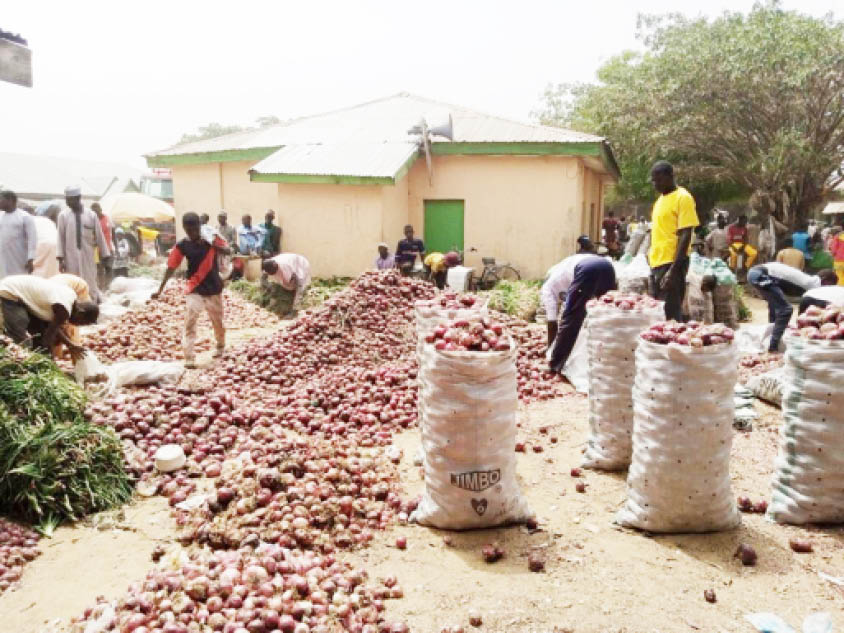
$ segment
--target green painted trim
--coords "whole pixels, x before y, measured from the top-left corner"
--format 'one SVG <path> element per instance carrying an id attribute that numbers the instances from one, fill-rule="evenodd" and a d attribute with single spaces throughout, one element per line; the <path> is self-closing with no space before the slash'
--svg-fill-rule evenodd
<path id="1" fill-rule="evenodd" d="M 607 142 L 603 142 L 601 145 L 601 155 L 602 161 L 607 169 L 617 182 L 621 177 L 620 168 L 616 161 L 611 148 Z"/>
<path id="2" fill-rule="evenodd" d="M 405 176 L 416 161 L 420 156 L 419 152 L 414 152 L 400 168 L 396 173 L 393 178 L 393 182 L 394 184 L 398 182 Z"/>
<path id="3" fill-rule="evenodd" d="M 149 167 L 165 167 L 225 162 L 248 161 L 260 161 L 276 152 L 281 146 L 256 148 L 207 152 L 187 154 L 165 155 L 149 155 L 145 156 Z"/>
<path id="4" fill-rule="evenodd" d="M 297 174 L 274 174 L 258 173 L 250 169 L 250 181 L 255 182 L 292 183 L 303 184 L 330 184 L 353 185 L 394 185 L 396 181 L 392 177 L 366 177 L 331 175 Z"/>
<path id="5" fill-rule="evenodd" d="M 437 155 L 573 155 L 599 156 L 601 152 L 601 142 L 593 142 L 559 143 L 546 142 L 436 142 L 431 145 L 432 154 Z"/>

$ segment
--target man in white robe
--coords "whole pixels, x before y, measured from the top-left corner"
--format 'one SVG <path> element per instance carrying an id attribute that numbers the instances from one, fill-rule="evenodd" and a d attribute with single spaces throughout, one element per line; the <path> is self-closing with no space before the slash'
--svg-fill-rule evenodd
<path id="1" fill-rule="evenodd" d="M 109 260 L 112 254 L 103 233 L 98 217 L 92 210 L 84 208 L 81 201 L 81 188 L 76 185 L 65 188 L 65 199 L 67 208 L 60 213 L 57 223 L 58 238 L 56 255 L 59 265 L 60 272 L 73 274 L 85 280 L 88 284 L 92 300 L 98 303 L 102 300 L 97 284 L 97 264 L 95 260 L 95 249 L 99 248 L 100 258 Z"/>

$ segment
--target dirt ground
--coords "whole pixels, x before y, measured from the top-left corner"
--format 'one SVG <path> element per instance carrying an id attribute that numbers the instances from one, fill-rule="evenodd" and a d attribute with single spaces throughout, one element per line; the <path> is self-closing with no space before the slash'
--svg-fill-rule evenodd
<path id="1" fill-rule="evenodd" d="M 469 611 L 478 611 L 484 620 L 478 631 L 525 633 L 607 633 L 748 632 L 754 629 L 743 619 L 745 614 L 764 610 L 780 614 L 798 631 L 804 617 L 815 611 L 830 611 L 838 631 L 844 626 L 844 590 L 818 577 L 818 572 L 844 577 L 844 528 L 808 529 L 775 525 L 760 515 L 742 514 L 743 525 L 734 531 L 705 535 L 653 536 L 615 526 L 612 519 L 625 498 L 624 474 L 585 471 L 582 479 L 572 478 L 569 470 L 578 465 L 588 431 L 586 398 L 572 393 L 561 399 L 519 407 L 519 437 L 527 443 L 527 453 L 517 454 L 517 468 L 523 492 L 539 520 L 539 530 L 532 533 L 522 526 L 450 534 L 451 545 L 444 543 L 445 532 L 412 525 L 398 526 L 377 536 L 371 547 L 345 556 L 365 567 L 372 577 L 395 575 L 404 591 L 404 599 L 387 601 L 388 618 L 406 621 L 413 632 L 437 633 L 450 624 L 474 630 L 468 623 Z M 40 633 L 56 629 L 50 624 L 77 616 L 100 595 L 115 599 L 154 567 L 149 554 L 157 544 L 173 546 L 175 527 L 164 499 L 137 499 L 113 525 L 61 527 L 52 539 L 41 540 L 42 555 L 25 568 L 20 588 L 0 595 L 0 633 Z M 750 433 L 735 433 L 731 465 L 734 496 L 745 495 L 756 501 L 769 498 L 772 463 L 777 450 L 780 410 L 756 403 L 761 416 Z M 415 496 L 424 489 L 420 469 L 411 463 L 419 445 L 419 430 L 410 430 L 395 438 L 403 453 L 400 469 L 406 495 Z M 744 567 L 732 557 L 738 543 L 752 544 L 759 556 L 756 567 Z M 506 552 L 504 559 L 491 565 L 481 561 L 481 546 L 497 541 Z M 547 559 L 544 573 L 529 572 L 526 557 L 532 549 L 544 549 Z M 813 541 L 814 553 L 792 553 L 787 541 L 797 536 Z M 397 535 L 406 535 L 409 547 L 402 552 L 394 546 Z M 718 601 L 711 605 L 702 597 L 705 589 L 714 589 Z M 588 483 L 585 494 L 575 492 L 576 481 Z M 763 313 L 757 300 L 750 300 L 755 313 Z M 245 338 L 264 330 L 236 334 Z M 542 445 L 543 452 L 533 452 L 533 445 Z"/>

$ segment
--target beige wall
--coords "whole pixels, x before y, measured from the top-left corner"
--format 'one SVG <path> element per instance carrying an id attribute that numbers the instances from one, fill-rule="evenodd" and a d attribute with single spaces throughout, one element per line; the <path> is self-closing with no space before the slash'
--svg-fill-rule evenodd
<path id="1" fill-rule="evenodd" d="M 586 215 L 584 227 L 584 232 L 590 235 L 592 239 L 598 241 L 601 237 L 601 224 L 603 217 L 602 182 L 601 176 L 588 168 L 584 168 L 584 195 L 585 211 Z"/>
<path id="2" fill-rule="evenodd" d="M 389 245 L 390 251 L 394 254 L 397 243 L 403 236 L 403 227 L 409 223 L 408 205 L 409 201 L 408 178 L 404 177 L 394 186 L 381 186 L 383 211 L 382 220 L 382 232 L 380 241 L 384 241 Z"/>
<path id="3" fill-rule="evenodd" d="M 334 275 L 355 276 L 370 268 L 377 253 L 376 244 L 382 240 L 383 228 L 382 224 L 383 194 L 380 186 L 341 186 L 330 184 L 278 184 L 277 211 L 282 217 L 284 236 L 283 250 L 304 255 L 310 261 L 314 277 L 324 277 Z"/>
<path id="4" fill-rule="evenodd" d="M 172 172 L 174 195 L 174 205 L 178 219 L 185 213 L 191 211 L 198 213 L 216 211 L 221 207 L 220 162 L 200 165 L 185 165 L 172 167 Z M 180 230 L 180 221 L 176 225 Z"/>
<path id="5" fill-rule="evenodd" d="M 509 262 L 521 272 L 523 278 L 542 278 L 549 267 L 574 251 L 576 238 L 581 232 L 579 199 L 583 167 L 577 158 L 557 156 L 435 156 L 433 164 L 433 186 L 429 185 L 424 161 L 418 161 L 409 172 L 410 220 L 420 235 L 424 229 L 424 199 L 464 199 L 464 241 L 466 263 L 481 271 L 481 256 L 494 256 L 500 262 Z M 478 252 L 469 254 L 470 247 L 475 247 Z"/>
<path id="6" fill-rule="evenodd" d="M 174 166 L 172 170 L 174 193 L 174 204 L 177 216 L 177 232 L 181 237 L 182 233 L 180 218 L 185 212 L 208 213 L 211 218 L 211 224 L 216 225 L 218 212 L 223 209 L 228 213 L 228 223 L 236 227 L 240 224 L 242 215 L 249 213 L 253 216 L 253 222 L 258 223 L 262 222 L 267 209 L 274 208 L 278 202 L 278 186 L 274 183 L 251 183 L 248 172 L 253 163 L 247 162 L 232 162 L 195 165 Z"/>
<path id="7" fill-rule="evenodd" d="M 241 217 L 246 214 L 250 214 L 255 224 L 263 222 L 267 210 L 271 208 L 276 211 L 276 223 L 285 228 L 279 215 L 279 210 L 276 206 L 278 202 L 278 185 L 274 183 L 254 183 L 250 181 L 248 171 L 254 163 L 248 162 L 233 162 L 229 163 L 221 163 L 223 180 L 222 199 L 222 208 L 226 210 L 229 223 L 236 226 L 240 224 Z M 216 224 L 216 213 L 211 213 L 212 224 Z"/>
<path id="8" fill-rule="evenodd" d="M 549 267 L 575 251 L 575 239 L 590 228 L 590 212 L 595 204 L 591 220 L 592 236 L 598 237 L 603 204 L 601 176 L 586 167 L 579 158 L 561 156 L 436 156 L 433 163 L 434 181 L 430 186 L 424 160 L 419 160 L 395 186 L 252 183 L 248 176 L 249 162 L 173 167 L 175 206 L 179 217 L 184 211 L 209 212 L 213 217 L 220 208 L 227 209 L 230 224 L 238 225 L 242 214 L 249 211 L 256 222 L 262 221 L 266 208 L 273 208 L 284 231 L 282 250 L 304 254 L 311 262 L 313 276 L 356 275 L 372 266 L 378 241 L 387 241 L 392 251 L 402 235 L 402 227 L 410 222 L 422 236 L 424 224 L 424 199 L 456 199 L 465 200 L 464 237 L 467 264 L 482 270 L 481 256 L 493 256 L 518 268 L 524 278 L 542 278 Z M 474 246 L 478 252 L 467 252 Z"/>

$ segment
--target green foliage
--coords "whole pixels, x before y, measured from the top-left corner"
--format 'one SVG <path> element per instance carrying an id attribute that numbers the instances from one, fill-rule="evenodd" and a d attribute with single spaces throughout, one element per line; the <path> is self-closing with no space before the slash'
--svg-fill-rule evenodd
<path id="1" fill-rule="evenodd" d="M 331 296 L 348 285 L 352 278 L 346 277 L 333 277 L 324 279 L 314 279 L 304 294 L 301 307 L 305 309 L 320 305 Z M 270 294 L 262 289 L 259 283 L 251 282 L 241 279 L 231 283 L 230 288 L 248 300 L 264 308 L 283 316 L 287 313 L 285 302 L 274 301 Z"/>
<path id="2" fill-rule="evenodd" d="M 677 14 L 639 17 L 639 37 L 645 46 L 643 53 L 625 52 L 609 60 L 599 69 L 596 84 L 550 86 L 546 91 L 543 108 L 534 115 L 543 123 L 563 125 L 606 136 L 612 143 L 623 174 L 617 194 L 621 199 L 644 200 L 654 197 L 648 183 L 649 167 L 655 159 L 665 158 L 677 166 L 682 184 L 690 187 L 697 196 L 707 199 L 735 196 L 737 191 L 754 192 L 760 209 L 769 211 L 793 224 L 795 217 L 803 217 L 844 179 L 841 166 L 844 161 L 844 24 L 829 16 L 820 19 L 782 9 L 777 1 L 757 5 L 747 14 L 726 12 L 714 20 L 687 18 Z"/>
<path id="3" fill-rule="evenodd" d="M 490 308 L 531 322 L 535 317 L 539 304 L 539 289 L 541 285 L 541 281 L 499 281 L 493 290 L 480 294 L 488 294 Z"/>
<path id="4" fill-rule="evenodd" d="M 258 117 L 255 121 L 256 125 L 252 127 L 236 125 L 226 125 L 214 122 L 199 127 L 196 132 L 188 133 L 183 134 L 179 143 L 186 143 L 204 140 L 234 133 L 259 129 L 282 123 L 282 121 L 279 117 L 272 115 Z"/>
<path id="5" fill-rule="evenodd" d="M 738 321 L 747 322 L 751 320 L 753 315 L 751 311 L 747 306 L 744 301 L 745 292 L 743 287 L 738 284 L 734 284 L 734 295 L 736 300 Z"/>
<path id="6" fill-rule="evenodd" d="M 132 490 L 132 484 L 124 469 L 122 448 L 119 440 L 110 428 L 91 424 L 84 416 L 85 394 L 78 386 L 61 373 L 53 362 L 38 354 L 23 354 L 0 344 L 0 510 L 42 524 L 45 530 L 64 519 L 74 520 L 89 513 L 110 508 L 129 500 Z"/>

